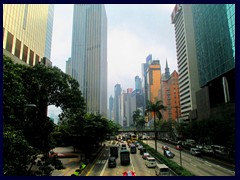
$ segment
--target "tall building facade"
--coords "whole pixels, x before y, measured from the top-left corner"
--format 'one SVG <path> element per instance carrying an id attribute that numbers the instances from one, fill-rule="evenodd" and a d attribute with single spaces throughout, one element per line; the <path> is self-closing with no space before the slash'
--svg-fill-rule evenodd
<path id="1" fill-rule="evenodd" d="M 111 120 L 113 120 L 113 110 L 114 100 L 112 96 L 112 94 L 109 99 L 109 115 L 108 119 Z"/>
<path id="2" fill-rule="evenodd" d="M 180 111 L 180 100 L 179 93 L 178 78 L 178 74 L 176 70 L 175 69 L 171 75 L 168 74 L 169 71 L 168 68 L 165 68 L 165 72 L 166 73 L 162 74 L 161 88 L 161 92 L 163 104 L 166 108 L 166 111 L 162 111 L 163 119 L 166 120 L 170 120 L 177 121 L 181 114 Z"/>
<path id="3" fill-rule="evenodd" d="M 235 102 L 235 89 L 236 85 L 235 66 L 235 4 L 195 4 L 192 5 L 194 21 L 194 25 L 196 44 L 196 49 L 199 77 L 200 86 L 202 89 L 198 92 L 197 96 L 198 102 L 198 111 L 199 119 L 205 119 L 209 117 L 210 113 L 210 109 L 215 107 L 221 104 L 226 103 Z"/>
<path id="4" fill-rule="evenodd" d="M 147 99 L 148 101 L 148 88 L 147 75 L 147 71 L 149 66 L 152 62 L 152 54 L 149 54 L 146 58 L 146 62 L 142 64 L 142 72 L 143 86 L 142 84 L 143 88 L 144 102 L 144 108 L 145 110 Z"/>
<path id="5" fill-rule="evenodd" d="M 73 20 L 72 43 L 72 50 L 71 54 L 72 66 L 72 77 L 76 79 L 79 83 L 81 91 L 86 102 L 86 108 L 87 112 L 98 113 L 102 114 L 105 117 L 107 117 L 107 18 L 105 8 L 105 6 L 100 4 L 75 4 L 74 7 Z"/>
<path id="6" fill-rule="evenodd" d="M 46 64 L 50 62 L 51 56 L 52 32 L 53 27 L 54 5 L 40 4 L 3 4 L 3 50 L 4 54 L 11 57 L 14 61 L 18 63 L 27 64 L 32 66 L 38 63 L 43 60 Z"/>
<path id="7" fill-rule="evenodd" d="M 122 88 L 121 90 L 121 86 L 120 84 L 116 84 L 114 88 L 114 108 L 113 106 L 114 112 L 114 119 L 115 123 L 118 123 L 119 125 L 120 121 L 120 116 L 119 107 L 120 109 L 119 104 L 119 99 L 121 94 Z"/>
<path id="8" fill-rule="evenodd" d="M 157 98 L 157 100 L 160 100 L 161 82 L 161 72 L 160 61 L 158 60 L 153 60 L 151 64 L 149 66 L 147 70 L 147 78 L 148 90 L 147 88 L 148 99 L 149 101 L 154 102 L 155 102 Z"/>
<path id="9" fill-rule="evenodd" d="M 66 61 L 66 74 L 67 74 L 71 76 L 72 76 L 72 69 L 71 62 L 71 58 L 67 58 L 69 59 Z"/>
<path id="10" fill-rule="evenodd" d="M 193 25 L 192 6 L 188 4 L 177 4 L 174 9 L 172 13 L 171 18 L 172 24 L 174 24 L 175 30 L 176 47 L 179 78 L 179 87 L 180 101 L 181 115 L 180 120 L 187 122 L 190 120 L 189 115 L 191 111 L 196 110 L 197 106 L 196 99 L 196 92 L 200 89 L 199 82 L 199 76 L 197 64 L 195 40 L 194 30 Z"/>
<path id="11" fill-rule="evenodd" d="M 135 76 L 135 90 L 140 89 L 141 91 L 142 87 L 142 83 L 141 80 L 139 76 Z"/>

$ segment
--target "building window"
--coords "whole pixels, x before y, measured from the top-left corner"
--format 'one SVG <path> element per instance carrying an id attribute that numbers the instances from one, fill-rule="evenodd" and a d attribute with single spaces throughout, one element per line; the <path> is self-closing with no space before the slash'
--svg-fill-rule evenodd
<path id="1" fill-rule="evenodd" d="M 20 58 L 21 46 L 21 41 L 17 39 L 16 40 L 15 47 L 15 51 L 14 55 L 19 58 Z"/>
<path id="2" fill-rule="evenodd" d="M 30 51 L 29 61 L 29 65 L 33 66 L 34 53 L 31 49 Z"/>
<path id="3" fill-rule="evenodd" d="M 23 48 L 22 60 L 27 63 L 28 49 L 28 48 L 25 44 Z"/>
<path id="4" fill-rule="evenodd" d="M 9 31 L 7 35 L 7 39 L 6 50 L 9 51 L 11 54 L 12 52 L 13 38 L 13 36 Z"/>

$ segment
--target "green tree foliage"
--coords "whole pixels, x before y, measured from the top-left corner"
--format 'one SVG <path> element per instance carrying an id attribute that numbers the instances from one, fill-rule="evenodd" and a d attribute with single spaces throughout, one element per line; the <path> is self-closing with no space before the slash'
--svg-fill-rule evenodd
<path id="1" fill-rule="evenodd" d="M 145 122 L 145 118 L 142 114 L 141 116 L 141 112 L 138 108 L 136 111 L 133 111 L 133 115 L 132 118 L 133 116 L 133 121 L 137 129 L 143 129 L 145 125 L 146 121 Z"/>
<path id="2" fill-rule="evenodd" d="M 54 105 L 62 108 L 63 111 L 62 116 L 66 116 L 69 114 L 74 113 L 83 114 L 85 110 L 85 103 L 79 88 L 78 82 L 70 77 L 70 76 L 64 73 L 59 69 L 55 67 L 52 68 L 41 65 L 32 66 L 26 66 L 13 63 L 11 59 L 3 55 L 3 75 L 3 87 L 4 97 L 3 101 L 4 111 L 4 124 L 14 127 L 17 131 L 21 131 L 26 141 L 34 150 L 34 156 L 28 156 L 31 162 L 35 162 L 34 159 L 39 153 L 44 155 L 38 163 L 38 171 L 34 174 L 41 175 L 49 175 L 52 171 L 54 167 L 60 168 L 62 166 L 51 164 L 54 166 L 48 166 L 52 163 L 58 164 L 58 161 L 48 157 L 49 151 L 53 148 L 52 133 L 54 129 L 54 124 L 47 116 L 47 105 Z M 9 162 L 7 158 L 10 156 L 4 156 L 4 166 L 7 167 Z M 35 104 L 37 107 L 28 108 L 24 106 L 27 104 Z M 5 144 L 6 153 L 10 147 L 10 145 Z M 19 149 L 15 149 L 11 149 L 18 153 Z"/>
<path id="3" fill-rule="evenodd" d="M 160 119 L 161 121 L 162 117 L 161 111 L 163 110 L 166 110 L 166 108 L 162 103 L 162 101 L 156 100 L 155 103 L 154 103 L 150 101 L 148 101 L 145 112 L 146 114 L 149 113 L 153 113 L 154 123 L 155 139 L 155 149 L 157 152 L 157 139 L 156 124 L 156 117 L 157 115 L 159 121 Z"/>

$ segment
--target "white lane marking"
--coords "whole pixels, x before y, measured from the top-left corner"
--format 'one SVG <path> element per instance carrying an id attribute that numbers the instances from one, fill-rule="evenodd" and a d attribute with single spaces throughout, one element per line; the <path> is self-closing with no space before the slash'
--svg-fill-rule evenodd
<path id="1" fill-rule="evenodd" d="M 189 163 L 193 166 L 195 167 L 198 166 L 192 163 Z"/>
<path id="2" fill-rule="evenodd" d="M 132 168 L 133 171 L 135 172 L 135 171 L 132 160 L 131 155 L 130 157 L 130 161 Z"/>
<path id="3" fill-rule="evenodd" d="M 104 162 L 107 164 L 105 164 L 103 169 L 102 170 L 100 174 L 100 176 L 103 176 L 103 174 L 105 171 L 106 167 L 108 163 L 106 163 L 107 161 Z"/>

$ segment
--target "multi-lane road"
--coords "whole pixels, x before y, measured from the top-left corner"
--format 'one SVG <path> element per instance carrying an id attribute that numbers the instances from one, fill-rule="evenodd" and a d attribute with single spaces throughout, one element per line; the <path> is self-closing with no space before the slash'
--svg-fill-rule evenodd
<path id="1" fill-rule="evenodd" d="M 137 176 L 155 176 L 154 168 L 149 168 L 145 166 L 145 161 L 140 154 L 138 149 L 136 154 L 131 154 L 130 157 L 131 160 L 130 165 L 124 166 L 120 164 L 120 157 L 117 158 L 117 168 L 109 168 L 108 166 L 109 148 L 107 144 L 101 153 L 98 158 L 93 165 L 88 171 L 85 175 L 88 176 L 122 176 L 124 171 L 131 170 L 135 171 Z M 188 151 L 182 151 L 181 154 L 182 166 L 197 176 L 234 176 L 235 174 L 234 170 L 231 170 L 220 165 L 209 161 L 203 158 L 192 156 Z M 172 160 L 180 165 L 180 155 L 179 151 L 174 148 L 174 146 L 168 145 L 169 149 L 176 155 Z M 158 141 L 157 147 L 159 152 L 163 154 L 162 147 L 163 143 Z M 154 148 L 155 146 L 154 141 L 149 140 L 145 142 L 145 143 Z"/>
<path id="2" fill-rule="evenodd" d="M 204 157 L 198 157 L 192 156 L 189 152 L 189 151 L 184 150 L 182 151 L 181 152 L 181 156 L 182 166 L 189 171 L 197 176 L 235 176 L 235 173 L 233 168 L 231 169 L 224 166 L 223 162 L 218 161 L 213 162 Z M 162 145 L 167 145 L 170 151 L 172 151 L 175 155 L 175 157 L 171 159 L 173 161 L 180 165 L 180 152 L 174 148 L 176 147 L 174 146 L 169 144 L 163 143 L 158 141 L 157 144 L 158 152 L 163 153 L 162 149 Z M 154 148 L 155 146 L 155 141 L 151 141 L 147 140 L 149 141 L 143 141 L 146 143 L 150 146 Z"/>

